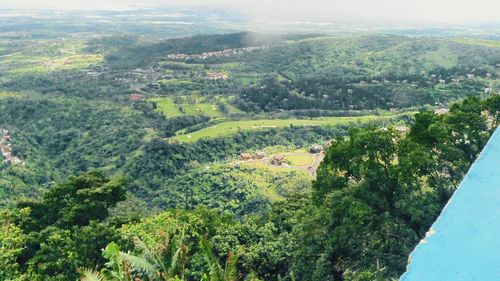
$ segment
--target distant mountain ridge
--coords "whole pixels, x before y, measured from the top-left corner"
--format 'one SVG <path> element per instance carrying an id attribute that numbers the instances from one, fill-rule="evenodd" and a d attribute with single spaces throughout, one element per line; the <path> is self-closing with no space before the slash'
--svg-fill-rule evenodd
<path id="1" fill-rule="evenodd" d="M 191 37 L 177 38 L 170 39 L 149 45 L 131 46 L 120 49 L 108 55 L 106 58 L 111 65 L 117 67 L 143 67 L 155 61 L 156 58 L 165 57 L 170 54 L 182 53 L 187 54 L 197 54 L 207 52 L 222 51 L 228 49 L 233 49 L 251 47 L 269 46 L 276 45 L 288 40 L 295 40 L 315 37 L 320 35 L 286 35 L 264 34 L 249 32 L 241 32 L 237 33 L 216 35 L 199 35 Z"/>

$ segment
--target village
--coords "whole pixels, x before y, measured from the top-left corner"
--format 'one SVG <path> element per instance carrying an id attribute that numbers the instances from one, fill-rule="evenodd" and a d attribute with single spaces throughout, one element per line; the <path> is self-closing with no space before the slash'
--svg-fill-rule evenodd
<path id="1" fill-rule="evenodd" d="M 101 79 L 110 79 L 121 84 L 129 85 L 136 95 L 130 97 L 130 101 L 138 101 L 146 99 L 157 93 L 161 93 L 166 88 L 173 89 L 184 83 L 203 83 L 203 81 L 221 81 L 234 80 L 239 78 L 230 76 L 230 72 L 224 70 L 207 68 L 203 69 L 194 68 L 187 70 L 167 69 L 158 62 L 121 72 L 113 72 L 106 66 L 96 64 L 80 70 L 88 76 Z M 399 87 L 404 90 L 413 89 L 436 88 L 443 89 L 478 80 L 485 82 L 489 81 L 489 86 L 486 82 L 482 90 L 484 96 L 498 92 L 498 85 L 494 82 L 500 75 L 498 71 L 491 69 L 487 71 L 481 66 L 465 68 L 463 73 L 450 75 L 437 73 L 431 73 L 426 76 L 405 79 L 398 77 L 375 77 L 356 80 L 347 85 L 334 90 L 335 94 L 326 92 L 319 94 L 311 94 L 310 97 L 326 100 L 333 100 L 338 94 L 353 95 L 365 90 L 366 86 L 377 86 L 386 84 L 390 87 Z M 181 53 L 168 55 L 162 59 L 178 61 L 201 60 L 206 60 L 210 58 L 224 58 L 246 54 L 269 48 L 268 46 L 260 46 L 256 47 L 237 48 L 194 54 Z M 498 69 L 500 66 L 497 62 L 489 64 L 490 68 Z M 393 102 L 388 102 L 387 107 L 394 108 Z M 354 109 L 355 105 L 348 105 L 348 109 Z M 70 62 L 66 60 L 62 60 L 63 65 Z M 334 100 L 333 104 L 338 104 L 338 101 Z M 442 105 L 438 101 L 436 105 Z"/>
<path id="2" fill-rule="evenodd" d="M 15 166 L 23 166 L 26 164 L 22 160 L 14 155 L 12 150 L 10 140 L 11 142 L 11 136 L 9 135 L 9 131 L 6 129 L 0 128 L 0 151 L 5 160 L 3 160 L 3 164 L 11 164 Z"/>
<path id="3" fill-rule="evenodd" d="M 414 89 L 438 86 L 442 87 L 451 84 L 457 85 L 463 82 L 475 80 L 477 78 L 492 81 L 498 77 L 498 73 L 487 73 L 483 75 L 472 74 L 476 71 L 472 68 L 471 72 L 464 75 L 455 77 L 445 77 L 435 74 L 430 75 L 425 81 L 389 80 L 384 78 L 367 81 L 362 80 L 357 83 L 352 84 L 353 88 L 342 89 L 338 89 L 336 93 L 351 95 L 355 94 L 357 90 L 356 86 L 361 87 L 371 85 L 393 84 L 400 85 L 406 85 Z M 171 74 L 163 74 L 152 67 L 145 69 L 138 68 L 114 77 L 114 80 L 122 83 L 134 85 L 141 84 L 147 85 L 153 90 L 160 90 L 161 81 L 166 81 L 178 79 L 184 79 L 175 77 Z M 209 71 L 205 72 L 196 73 L 195 77 L 206 80 L 213 81 L 227 81 L 230 77 L 226 72 L 220 71 Z M 490 85 L 483 88 L 484 94 L 491 94 L 497 91 L 497 86 L 490 82 Z M 325 100 L 331 99 L 331 95 L 322 93 L 321 97 Z M 212 53 L 224 53 L 226 50 Z M 187 55 L 190 56 L 199 56 L 197 55 Z M 314 97 L 314 94 L 310 96 Z"/>
<path id="4" fill-rule="evenodd" d="M 196 59 L 205 60 L 212 57 L 220 58 L 223 57 L 228 57 L 251 53 L 256 51 L 261 50 L 268 48 L 269 47 L 263 46 L 257 47 L 249 47 L 232 49 L 228 49 L 220 51 L 207 52 L 199 54 L 171 54 L 167 56 L 168 59 L 177 60 L 185 60 Z"/>

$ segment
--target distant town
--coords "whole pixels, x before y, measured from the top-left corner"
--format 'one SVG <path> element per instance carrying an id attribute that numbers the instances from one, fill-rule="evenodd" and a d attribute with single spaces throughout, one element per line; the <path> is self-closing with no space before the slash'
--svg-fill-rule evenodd
<path id="1" fill-rule="evenodd" d="M 171 54 L 166 57 L 169 59 L 178 60 L 182 60 L 199 59 L 204 60 L 213 57 L 219 58 L 224 57 L 228 57 L 246 54 L 261 50 L 268 48 L 267 46 L 260 46 L 256 47 L 251 47 L 231 49 L 227 49 L 220 51 L 207 52 L 199 54 Z"/>
<path id="2" fill-rule="evenodd" d="M 9 164 L 16 165 L 14 166 L 20 165 L 24 166 L 26 164 L 22 160 L 14 155 L 12 150 L 10 140 L 11 142 L 11 137 L 8 130 L 6 129 L 0 128 L 0 151 L 2 155 L 5 159 L 3 160 L 3 164 Z"/>

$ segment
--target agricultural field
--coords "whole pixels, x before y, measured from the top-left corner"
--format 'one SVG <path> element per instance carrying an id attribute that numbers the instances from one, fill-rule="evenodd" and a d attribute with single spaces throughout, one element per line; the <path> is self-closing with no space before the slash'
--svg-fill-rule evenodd
<path id="1" fill-rule="evenodd" d="M 467 44 L 478 45 L 495 48 L 500 48 L 500 41 L 488 40 L 479 39 L 461 38 L 452 39 L 453 43 L 454 42 Z"/>
<path id="2" fill-rule="evenodd" d="M 266 168 L 276 172 L 286 170 L 291 170 L 308 173 L 310 177 L 314 178 L 318 167 L 325 155 L 324 151 L 313 153 L 309 152 L 310 147 L 302 146 L 304 147 L 277 145 L 279 146 L 270 146 L 257 151 L 245 151 L 240 154 L 233 163 L 239 166 L 247 167 L 253 167 Z M 251 154 L 251 158 L 247 157 Z"/>
<path id="3" fill-rule="evenodd" d="M 22 45 L 11 46 L 9 53 L 6 49 L 7 54 L 0 56 L 0 69 L 12 75 L 42 74 L 54 71 L 67 70 L 73 70 L 82 69 L 103 64 L 104 59 L 102 55 L 98 54 L 93 54 L 85 52 L 85 46 L 83 42 L 64 41 L 59 42 L 44 42 L 34 43 L 28 42 Z"/>
<path id="4" fill-rule="evenodd" d="M 259 130 L 273 128 L 280 128 L 292 126 L 345 126 L 355 124 L 366 124 L 377 121 L 388 121 L 396 116 L 380 116 L 370 115 L 372 116 L 352 117 L 329 117 L 306 119 L 274 119 L 231 121 L 211 126 L 207 128 L 191 133 L 172 137 L 173 140 L 184 142 L 195 142 L 203 138 L 210 138 L 221 137 L 231 135 L 244 130 Z"/>

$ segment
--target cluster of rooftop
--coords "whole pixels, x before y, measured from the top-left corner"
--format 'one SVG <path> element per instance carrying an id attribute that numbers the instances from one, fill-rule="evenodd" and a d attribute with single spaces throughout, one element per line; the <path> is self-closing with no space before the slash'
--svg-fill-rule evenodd
<path id="1" fill-rule="evenodd" d="M 14 155 L 11 146 L 11 142 L 10 144 L 11 137 L 8 130 L 6 129 L 0 128 L 0 149 L 1 155 L 6 159 L 2 161 L 5 164 L 20 165 L 24 165 L 25 163 L 20 159 Z"/>
<path id="2" fill-rule="evenodd" d="M 213 57 L 228 57 L 235 56 L 243 54 L 250 53 L 267 48 L 268 47 L 262 46 L 256 47 L 250 47 L 230 49 L 222 50 L 220 51 L 206 52 L 198 54 L 171 54 L 167 56 L 168 59 L 177 60 L 182 60 L 199 59 L 204 60 Z"/>

